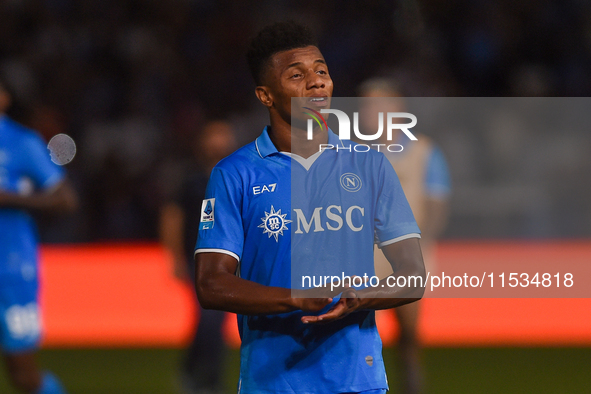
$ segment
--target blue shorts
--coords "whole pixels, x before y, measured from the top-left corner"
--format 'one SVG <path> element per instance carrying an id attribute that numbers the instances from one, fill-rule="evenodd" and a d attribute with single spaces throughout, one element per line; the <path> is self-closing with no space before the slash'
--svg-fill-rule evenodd
<path id="1" fill-rule="evenodd" d="M 4 353 L 19 353 L 33 350 L 38 347 L 41 335 L 41 325 L 38 300 L 38 275 L 36 263 L 36 255 L 31 254 L 25 258 L 17 253 L 11 253 L 9 257 L 2 256 L 0 263 L 1 268 L 0 277 L 0 345 Z"/>

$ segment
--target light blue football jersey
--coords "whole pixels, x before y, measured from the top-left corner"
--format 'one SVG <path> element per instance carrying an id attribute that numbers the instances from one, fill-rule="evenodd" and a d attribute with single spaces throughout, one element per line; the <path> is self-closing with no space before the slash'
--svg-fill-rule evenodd
<path id="1" fill-rule="evenodd" d="M 239 261 L 238 276 L 264 285 L 291 288 L 301 287 L 299 275 L 341 275 L 373 275 L 373 242 L 381 246 L 411 237 L 418 237 L 420 233 L 394 170 L 383 154 L 375 151 L 355 152 L 347 148 L 354 144 L 349 141 L 341 141 L 329 130 L 329 144 L 340 148 L 325 150 L 307 160 L 279 152 L 270 140 L 267 127 L 256 141 L 240 149 L 220 162 L 212 172 L 203 203 L 196 252 L 217 252 L 232 255 Z M 237 316 L 242 341 L 239 392 L 308 393 L 344 393 L 388 388 L 381 352 L 381 342 L 376 328 L 374 311 L 360 311 L 326 325 L 304 325 L 299 319 L 307 313 L 296 311 L 290 313 L 262 316 Z"/>
<path id="2" fill-rule="evenodd" d="M 53 187 L 63 179 L 64 173 L 62 169 L 51 161 L 49 151 L 43 140 L 34 132 L 9 119 L 6 115 L 1 115 L 0 120 L 0 190 L 8 192 L 24 194 Z M 8 263 L 8 255 L 22 254 L 28 256 L 36 256 L 36 225 L 27 211 L 0 207 L 0 271 L 6 271 L 17 263 Z"/>
<path id="3" fill-rule="evenodd" d="M 31 216 L 23 210 L 0 207 L 0 344 L 4 352 L 16 352 L 31 349 L 38 345 L 39 336 L 37 294 L 38 289 L 37 244 L 37 233 L 35 224 Z M 64 171 L 52 162 L 46 145 L 37 134 L 13 121 L 4 115 L 0 115 L 0 191 L 24 194 L 53 187 L 63 179 Z"/>

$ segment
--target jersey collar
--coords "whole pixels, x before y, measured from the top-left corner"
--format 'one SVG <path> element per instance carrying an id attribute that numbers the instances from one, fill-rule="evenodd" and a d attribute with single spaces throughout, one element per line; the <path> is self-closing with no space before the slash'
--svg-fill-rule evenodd
<path id="1" fill-rule="evenodd" d="M 271 126 L 266 126 L 263 131 L 261 135 L 255 140 L 255 145 L 258 153 L 262 159 L 274 153 L 278 153 L 277 149 L 272 142 L 269 136 L 268 130 Z"/>
<path id="2" fill-rule="evenodd" d="M 255 146 L 257 151 L 261 158 L 265 158 L 270 155 L 274 153 L 278 153 L 277 149 L 269 137 L 268 130 L 271 126 L 266 126 L 261 134 L 255 141 Z M 344 146 L 343 142 L 330 128 L 328 131 L 328 144 L 335 146 L 339 145 Z"/>

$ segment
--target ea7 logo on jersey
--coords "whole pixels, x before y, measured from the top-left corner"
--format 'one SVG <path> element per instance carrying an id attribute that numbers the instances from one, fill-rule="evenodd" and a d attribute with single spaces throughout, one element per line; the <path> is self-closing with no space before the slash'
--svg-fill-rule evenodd
<path id="1" fill-rule="evenodd" d="M 205 230 L 213 228 L 214 224 L 214 216 L 215 198 L 210 199 L 205 199 L 202 204 L 201 215 L 201 219 L 199 227 L 199 230 Z"/>
<path id="2" fill-rule="evenodd" d="M 263 234 L 269 234 L 269 238 L 273 235 L 278 243 L 278 236 L 283 234 L 283 230 L 288 230 L 286 224 L 291 223 L 291 220 L 286 219 L 287 214 L 281 214 L 281 209 L 275 211 L 272 205 L 270 213 L 265 212 L 265 217 L 260 219 L 264 222 L 257 227 L 263 228 Z"/>
<path id="3" fill-rule="evenodd" d="M 256 195 L 266 192 L 274 192 L 277 185 L 277 183 L 274 183 L 272 184 L 260 186 L 254 186 L 253 189 L 253 194 Z"/>

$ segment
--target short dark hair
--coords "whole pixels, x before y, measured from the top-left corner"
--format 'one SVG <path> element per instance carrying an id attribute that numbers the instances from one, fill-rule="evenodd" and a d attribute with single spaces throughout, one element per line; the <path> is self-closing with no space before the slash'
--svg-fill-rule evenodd
<path id="1" fill-rule="evenodd" d="M 285 21 L 276 23 L 263 28 L 251 41 L 247 54 L 247 60 L 252 75 L 257 85 L 263 85 L 263 76 L 271 57 L 276 53 L 292 49 L 310 46 L 317 46 L 316 38 L 308 28 L 293 21 Z"/>

